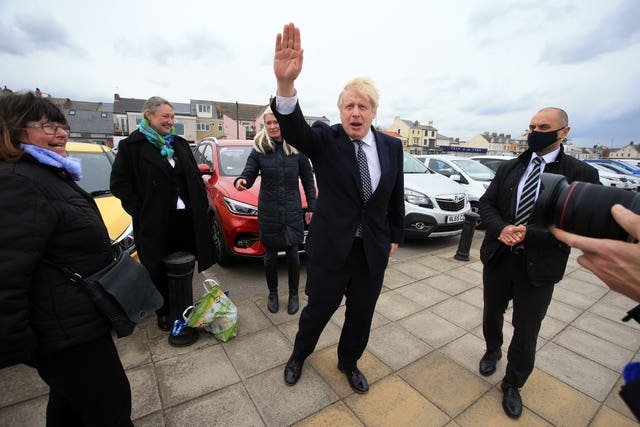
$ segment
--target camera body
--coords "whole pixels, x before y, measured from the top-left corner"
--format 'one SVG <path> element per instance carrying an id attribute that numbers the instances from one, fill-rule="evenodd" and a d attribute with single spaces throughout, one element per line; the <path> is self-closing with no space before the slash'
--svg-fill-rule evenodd
<path id="1" fill-rule="evenodd" d="M 640 197 L 638 193 L 600 185 L 577 181 L 569 184 L 564 176 L 544 172 L 541 176 L 541 181 L 539 194 L 530 223 L 532 227 L 540 229 L 548 229 L 553 226 L 572 233 L 595 238 L 604 238 L 627 241 L 636 241 L 624 229 L 617 224 L 611 214 L 611 207 L 615 204 L 620 204 L 640 215 Z"/>

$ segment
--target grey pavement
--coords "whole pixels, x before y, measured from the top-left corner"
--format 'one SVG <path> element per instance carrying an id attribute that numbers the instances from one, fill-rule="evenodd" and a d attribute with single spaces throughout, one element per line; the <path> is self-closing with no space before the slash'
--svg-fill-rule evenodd
<path id="1" fill-rule="evenodd" d="M 344 315 L 343 305 L 325 328 L 315 352 L 305 363 L 300 381 L 291 388 L 283 383 L 283 368 L 291 352 L 299 314 L 291 316 L 286 313 L 286 285 L 281 285 L 281 310 L 273 315 L 266 310 L 266 287 L 260 262 L 244 261 L 227 268 L 216 266 L 194 277 L 194 297 L 201 295 L 204 278 L 216 278 L 239 308 L 239 334 L 225 344 L 203 331 L 194 346 L 173 349 L 167 342 L 167 335 L 156 328 L 154 318 L 146 320 L 130 337 L 115 340 L 132 387 L 134 424 L 138 426 L 444 426 L 546 425 L 587 426 L 637 426 L 635 419 L 617 394 L 622 382 L 620 371 L 631 360 L 640 361 L 640 325 L 619 320 L 635 305 L 630 299 L 610 291 L 599 279 L 575 262 L 579 251 L 573 251 L 564 278 L 557 286 L 538 340 L 536 368 L 521 392 L 525 408 L 519 421 L 510 420 L 502 411 L 499 385 L 506 363 L 503 357 L 494 375 L 483 378 L 478 372 L 478 362 L 484 351 L 482 332 L 482 266 L 478 257 L 483 232 L 476 230 L 469 261 L 455 260 L 458 237 L 406 242 L 391 259 L 374 318 L 369 344 L 359 366 L 372 384 L 368 395 L 353 394 L 344 376 L 336 369 L 336 348 Z M 48 388 L 33 369 L 21 365 L 0 370 L 0 426 L 44 426 Z M 505 314 L 505 351 L 512 334 L 511 308 Z M 284 261 L 280 273 L 281 284 L 287 283 Z M 303 262 L 301 288 L 305 275 Z"/>

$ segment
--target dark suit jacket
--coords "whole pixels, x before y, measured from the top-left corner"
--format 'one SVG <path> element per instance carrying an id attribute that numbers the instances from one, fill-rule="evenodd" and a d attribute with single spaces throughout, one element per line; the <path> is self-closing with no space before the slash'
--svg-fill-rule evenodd
<path id="1" fill-rule="evenodd" d="M 364 247 L 370 274 L 380 274 L 386 269 L 391 242 L 402 243 L 404 236 L 404 196 L 403 151 L 401 142 L 397 139 L 373 130 L 380 162 L 381 176 L 378 186 L 366 204 L 362 201 L 358 167 L 353 143 L 340 124 L 331 126 L 319 121 L 309 127 L 298 104 L 293 114 L 283 115 L 277 112 L 274 100 L 272 105 L 284 139 L 309 157 L 313 165 L 318 188 L 318 197 L 315 211 L 312 219 L 306 248 L 310 265 L 317 265 L 330 270 L 336 270 L 342 267 L 352 246 L 358 225 L 364 224 Z"/>
<path id="2" fill-rule="evenodd" d="M 111 175 L 110 186 L 112 193 L 120 200 L 123 207 L 132 217 L 133 221 L 135 242 L 145 267 L 148 263 L 156 265 L 162 262 L 162 258 L 166 255 L 166 233 L 176 232 L 169 223 L 169 211 L 176 208 L 177 190 L 171 183 L 171 166 L 160 154 L 158 149 L 148 142 L 143 134 L 136 130 L 127 138 L 120 142 L 118 153 L 114 162 Z M 192 210 L 198 267 L 199 271 L 206 269 L 216 261 L 213 251 L 213 242 L 207 216 L 208 204 L 204 184 L 188 144 L 183 138 L 176 137 L 173 144 L 175 152 L 185 172 L 186 183 Z"/>
<path id="3" fill-rule="evenodd" d="M 498 237 L 505 226 L 513 224 L 515 219 L 518 185 L 529 164 L 532 152 L 528 150 L 516 158 L 503 163 L 498 170 L 489 187 L 481 198 L 479 208 L 482 220 L 486 225 L 486 233 L 481 248 L 481 261 L 486 264 L 502 251 L 510 248 L 499 241 Z M 527 273 L 530 281 L 535 287 L 557 283 L 563 276 L 570 251 L 570 247 L 559 241 L 549 232 L 533 229 L 528 226 L 524 242 L 527 265 Z M 550 163 L 545 166 L 544 173 L 551 173 L 565 176 L 568 182 L 579 181 L 594 183 L 599 183 L 599 176 L 597 170 L 585 163 L 565 154 L 562 146 L 555 162 Z"/>

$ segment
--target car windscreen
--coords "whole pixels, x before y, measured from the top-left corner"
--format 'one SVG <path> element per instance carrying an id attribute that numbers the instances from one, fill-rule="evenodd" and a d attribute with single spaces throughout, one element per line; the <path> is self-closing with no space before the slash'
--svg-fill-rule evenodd
<path id="1" fill-rule="evenodd" d="M 76 152 L 68 151 L 69 156 L 81 159 L 82 179 L 77 182 L 79 186 L 89 193 L 95 196 L 106 194 L 111 194 L 110 189 L 110 177 L 112 166 L 112 154 L 108 152 Z"/>
<path id="2" fill-rule="evenodd" d="M 424 163 L 420 161 L 410 154 L 404 152 L 403 165 L 403 173 L 432 173 L 424 164 Z"/>
<path id="3" fill-rule="evenodd" d="M 244 169 L 247 160 L 252 150 L 252 146 L 224 146 L 218 148 L 218 155 L 220 174 L 224 176 L 239 176 Z"/>
<path id="4" fill-rule="evenodd" d="M 492 180 L 495 175 L 493 171 L 486 166 L 480 163 L 473 160 L 467 159 L 457 159 L 452 161 L 472 178 L 472 179 L 482 181 L 488 181 Z"/>

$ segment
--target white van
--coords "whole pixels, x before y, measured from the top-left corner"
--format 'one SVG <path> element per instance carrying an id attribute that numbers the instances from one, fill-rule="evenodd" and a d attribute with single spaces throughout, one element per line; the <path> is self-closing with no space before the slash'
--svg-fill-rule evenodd
<path id="1" fill-rule="evenodd" d="M 439 173 L 461 184 L 468 194 L 472 211 L 478 213 L 478 204 L 480 198 L 488 187 L 495 174 L 492 170 L 478 162 L 467 158 L 450 155 L 417 155 L 415 157 L 423 161 L 425 165 L 434 171 Z"/>

